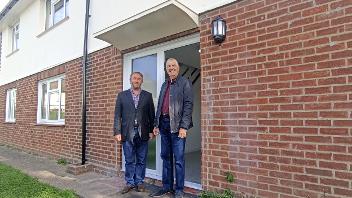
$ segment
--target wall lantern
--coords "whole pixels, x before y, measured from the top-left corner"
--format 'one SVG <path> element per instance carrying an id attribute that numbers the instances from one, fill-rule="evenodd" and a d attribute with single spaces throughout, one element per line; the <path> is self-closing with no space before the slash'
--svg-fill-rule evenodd
<path id="1" fill-rule="evenodd" d="M 212 21 L 212 35 L 215 42 L 219 44 L 223 42 L 225 40 L 226 36 L 226 22 L 222 17 L 218 16 Z"/>

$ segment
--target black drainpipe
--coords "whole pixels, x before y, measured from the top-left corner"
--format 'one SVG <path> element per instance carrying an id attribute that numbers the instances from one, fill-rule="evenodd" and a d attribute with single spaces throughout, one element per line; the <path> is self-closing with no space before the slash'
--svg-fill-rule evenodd
<path id="1" fill-rule="evenodd" d="M 82 160 L 81 164 L 84 165 L 86 161 L 86 137 L 87 133 L 86 128 L 86 77 L 87 57 L 88 53 L 87 48 L 88 35 L 89 23 L 89 19 L 90 15 L 89 14 L 90 0 L 86 0 L 86 5 L 85 24 L 84 38 L 83 57 L 83 72 L 82 81 L 83 79 L 82 86 L 83 90 L 82 91 Z"/>

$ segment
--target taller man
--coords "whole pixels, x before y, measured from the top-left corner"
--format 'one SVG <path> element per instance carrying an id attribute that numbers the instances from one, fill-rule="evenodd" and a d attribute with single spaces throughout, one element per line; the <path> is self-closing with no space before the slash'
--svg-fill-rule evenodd
<path id="1" fill-rule="evenodd" d="M 128 192 L 135 187 L 137 191 L 145 191 L 144 182 L 146 167 L 146 162 L 148 150 L 148 140 L 153 138 L 153 124 L 155 116 L 154 103 L 153 104 L 152 94 L 141 89 L 141 86 L 143 82 L 143 75 L 139 72 L 133 72 L 130 77 L 131 88 L 118 94 L 116 101 L 114 124 L 114 136 L 115 140 L 123 142 L 123 150 L 125 158 L 125 175 L 126 185 L 121 192 L 123 194 Z"/>
<path id="2" fill-rule="evenodd" d="M 168 80 L 164 82 L 161 88 L 158 103 L 157 112 L 154 125 L 154 135 L 158 135 L 160 131 L 161 139 L 161 157 L 163 161 L 162 181 L 163 187 L 161 190 L 150 195 L 152 197 L 160 197 L 168 193 L 173 191 L 174 176 L 173 175 L 173 158 L 175 159 L 176 181 L 175 196 L 176 198 L 183 197 L 184 193 L 185 167 L 185 161 L 184 156 L 187 131 L 193 126 L 192 121 L 193 99 L 192 84 L 188 79 L 180 75 L 179 74 L 180 68 L 177 60 L 173 58 L 169 58 L 166 62 L 166 71 L 169 76 Z"/>

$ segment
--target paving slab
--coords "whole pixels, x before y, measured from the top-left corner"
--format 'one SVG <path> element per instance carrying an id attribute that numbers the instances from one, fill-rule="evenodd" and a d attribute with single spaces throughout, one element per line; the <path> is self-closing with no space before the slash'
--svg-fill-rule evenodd
<path id="1" fill-rule="evenodd" d="M 107 176 L 92 172 L 85 173 L 81 175 L 73 175 L 66 172 L 66 166 L 57 164 L 55 160 L 50 159 L 47 157 L 31 154 L 8 146 L 0 145 L 0 162 L 11 166 L 22 171 L 30 176 L 38 178 L 40 181 L 62 189 L 70 189 L 76 192 L 81 198 L 142 198 L 149 197 L 149 194 L 160 189 L 160 187 L 150 184 L 146 184 L 147 190 L 146 192 L 137 192 L 133 190 L 126 194 L 122 195 L 120 192 L 125 184 L 123 177 L 114 176 L 116 177 Z M 192 198 L 197 196 L 188 194 L 184 197 Z M 170 194 L 163 197 L 174 197 Z"/>

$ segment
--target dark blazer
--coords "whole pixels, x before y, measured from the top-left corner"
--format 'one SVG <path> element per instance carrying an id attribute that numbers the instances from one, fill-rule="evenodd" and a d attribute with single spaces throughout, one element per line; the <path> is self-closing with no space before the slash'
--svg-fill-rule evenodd
<path id="1" fill-rule="evenodd" d="M 121 134 L 122 136 L 122 141 L 133 140 L 134 134 L 134 124 L 135 114 L 137 114 L 136 116 L 141 129 L 141 139 L 145 141 L 149 140 L 149 133 L 152 133 L 153 129 L 153 124 L 155 116 L 155 112 L 152 94 L 146 91 L 142 90 L 140 94 L 137 109 L 135 108 L 134 103 L 130 89 L 124 91 L 119 93 L 116 99 L 115 111 L 114 124 L 114 135 Z"/>

